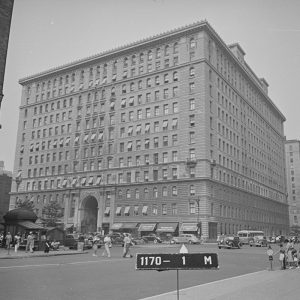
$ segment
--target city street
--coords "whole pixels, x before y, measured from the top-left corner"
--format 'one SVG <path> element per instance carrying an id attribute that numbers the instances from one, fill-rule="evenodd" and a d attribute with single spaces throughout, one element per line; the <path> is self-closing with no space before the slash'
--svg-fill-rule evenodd
<path id="1" fill-rule="evenodd" d="M 176 290 L 176 271 L 166 271 L 162 272 L 152 271 L 135 271 L 135 258 L 121 258 L 122 248 L 117 246 L 112 249 L 112 258 L 101 258 L 102 248 L 98 251 L 99 257 L 93 257 L 91 251 L 87 254 L 64 256 L 28 258 L 24 259 L 0 259 L 0 272 L 1 280 L 0 284 L 1 294 L 1 299 L 27 300 L 42 299 L 81 299 L 97 299 L 114 300 L 118 299 L 127 300 L 139 299 Z M 190 252 L 201 252 L 218 253 L 220 270 L 191 270 L 179 272 L 180 288 L 181 289 L 210 282 L 268 269 L 269 263 L 265 248 L 252 248 L 245 246 L 241 249 L 218 249 L 216 245 L 192 245 L 187 247 Z M 148 245 L 144 246 L 136 246 L 132 248 L 132 253 L 178 253 L 181 245 Z M 274 257 L 274 268 L 279 269 L 278 258 Z M 275 253 L 278 246 L 273 246 Z"/>

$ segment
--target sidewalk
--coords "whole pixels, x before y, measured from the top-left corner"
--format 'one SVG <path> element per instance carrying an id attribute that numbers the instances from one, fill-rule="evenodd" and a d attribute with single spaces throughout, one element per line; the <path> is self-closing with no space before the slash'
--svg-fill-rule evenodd
<path id="1" fill-rule="evenodd" d="M 280 300 L 285 299 L 294 300 L 298 300 L 300 296 L 300 287 L 299 283 L 300 273 L 300 269 L 293 269 L 291 270 L 280 270 L 270 271 L 266 270 L 226 279 L 213 282 L 180 290 L 179 295 L 179 300 L 251 300 L 256 299 L 271 300 Z M 177 290 L 170 292 L 155 296 L 142 299 L 143 300 L 173 300 L 177 299 Z"/>
<path id="2" fill-rule="evenodd" d="M 0 248 L 0 259 L 16 259 L 20 258 L 39 257 L 47 257 L 52 256 L 67 255 L 84 254 L 88 251 L 84 251 L 70 250 L 67 248 L 55 251 L 50 251 L 49 253 L 45 253 L 42 251 L 36 251 L 32 253 L 23 251 L 24 250 L 19 250 L 16 254 L 13 249 L 10 250 L 10 254 L 7 254 L 7 250 L 3 248 Z"/>

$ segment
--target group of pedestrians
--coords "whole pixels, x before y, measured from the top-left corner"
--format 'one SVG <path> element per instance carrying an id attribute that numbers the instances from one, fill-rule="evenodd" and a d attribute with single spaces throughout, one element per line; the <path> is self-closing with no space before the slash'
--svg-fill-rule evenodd
<path id="1" fill-rule="evenodd" d="M 17 253 L 19 249 L 21 242 L 22 239 L 25 239 L 25 235 L 23 236 L 22 237 L 20 232 L 19 232 L 14 235 L 16 236 L 13 236 L 10 232 L 6 232 L 8 233 L 5 236 L 5 246 L 7 250 L 7 254 L 10 254 L 11 249 L 14 249 L 14 252 Z M 32 232 L 31 232 L 27 235 L 25 251 L 26 252 L 30 251 L 30 253 L 33 253 L 34 251 L 34 236 Z"/>
<path id="2" fill-rule="evenodd" d="M 300 268 L 300 248 L 297 250 L 292 240 L 289 240 L 285 247 L 284 248 L 283 244 L 280 244 L 280 248 L 278 252 L 276 253 L 279 253 L 279 260 L 281 264 L 281 269 L 284 270 L 288 268 L 289 269 Z"/>
<path id="3" fill-rule="evenodd" d="M 130 251 L 130 248 L 133 243 L 132 242 L 132 238 L 130 234 L 125 234 L 123 241 L 124 244 L 123 248 L 123 252 L 122 257 L 125 258 L 132 258 L 133 256 Z M 106 256 L 107 257 L 111 257 L 111 252 L 110 250 L 112 246 L 112 242 L 111 238 L 109 234 L 106 234 L 103 241 L 104 243 L 104 250 L 102 254 L 102 257 Z M 95 236 L 93 239 L 93 256 L 97 256 L 98 247 L 98 243 L 99 239 Z"/>

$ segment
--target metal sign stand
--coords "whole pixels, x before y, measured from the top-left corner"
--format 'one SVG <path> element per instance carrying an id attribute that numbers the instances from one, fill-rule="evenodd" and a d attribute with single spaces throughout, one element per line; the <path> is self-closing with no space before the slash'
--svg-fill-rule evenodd
<path id="1" fill-rule="evenodd" d="M 177 268 L 177 300 L 179 300 L 179 271 Z"/>

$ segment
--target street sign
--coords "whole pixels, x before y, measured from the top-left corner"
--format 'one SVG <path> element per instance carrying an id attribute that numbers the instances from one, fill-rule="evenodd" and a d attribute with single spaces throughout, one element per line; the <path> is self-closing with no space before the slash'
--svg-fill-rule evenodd
<path id="1" fill-rule="evenodd" d="M 270 247 L 267 251 L 267 255 L 270 256 L 274 255 L 273 254 L 273 251 Z"/>
<path id="2" fill-rule="evenodd" d="M 136 254 L 136 270 L 178 270 L 201 269 L 215 269 L 219 268 L 218 261 L 218 257 L 216 253 L 179 253 L 175 254 Z"/>

